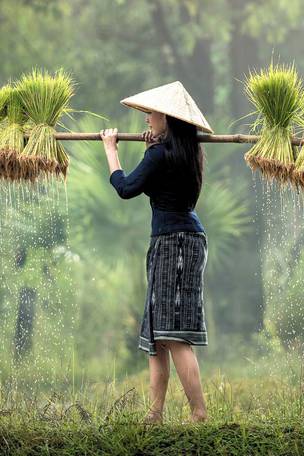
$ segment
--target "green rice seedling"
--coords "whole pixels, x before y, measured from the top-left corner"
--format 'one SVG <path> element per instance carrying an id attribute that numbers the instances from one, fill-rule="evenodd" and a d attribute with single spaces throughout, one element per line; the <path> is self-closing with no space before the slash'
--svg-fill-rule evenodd
<path id="1" fill-rule="evenodd" d="M 8 85 L 4 86 L 0 89 L 0 122 L 1 124 L 6 117 L 7 115 L 7 105 L 9 94 L 11 90 L 11 87 Z"/>
<path id="2" fill-rule="evenodd" d="M 292 180 L 295 163 L 297 148 L 291 144 L 291 137 L 295 131 L 295 127 L 300 125 L 304 109 L 304 98 L 301 80 L 298 76 L 293 64 L 288 66 L 278 64 L 274 66 L 272 61 L 267 71 L 262 69 L 260 73 L 255 72 L 246 77 L 245 86 L 245 91 L 250 101 L 255 105 L 256 109 L 252 114 L 257 114 L 257 118 L 252 125 L 251 131 L 260 130 L 260 137 L 256 144 L 245 154 L 244 158 L 253 171 L 260 170 L 264 178 L 269 181 L 276 179 L 281 186 Z"/>
<path id="3" fill-rule="evenodd" d="M 301 187 L 303 191 L 304 189 L 304 147 L 303 145 L 300 149 L 295 161 L 295 164 L 291 179 L 292 184 L 297 188 Z"/>
<path id="4" fill-rule="evenodd" d="M 24 133 L 23 126 L 26 118 L 22 106 L 20 97 L 18 91 L 10 85 L 7 85 L 2 88 L 0 92 L 0 118 L 1 122 L 0 145 L 0 173 L 1 177 L 13 180 L 17 179 L 20 174 L 20 170 L 18 157 L 24 148 Z"/>
<path id="5" fill-rule="evenodd" d="M 301 150 L 295 163 L 295 167 L 293 171 L 292 177 L 292 181 L 296 187 L 301 187 L 304 191 L 304 154 L 303 150 Z"/>
<path id="6" fill-rule="evenodd" d="M 47 71 L 33 69 L 30 74 L 23 74 L 20 80 L 16 85 L 19 92 L 25 110 L 33 126 L 30 132 L 29 139 L 24 149 L 20 155 L 20 161 L 22 172 L 22 178 L 28 180 L 35 181 L 41 174 L 47 178 L 51 175 L 62 176 L 66 179 L 67 171 L 69 164 L 69 158 L 60 142 L 55 140 L 55 125 L 58 124 L 62 115 L 70 110 L 69 105 L 70 100 L 74 93 L 74 82 L 68 74 L 61 69 L 56 72 L 54 76 L 50 75 Z"/>
<path id="7" fill-rule="evenodd" d="M 1 136 L 7 124 L 7 122 L 5 121 L 7 113 L 7 105 L 10 88 L 9 86 L 5 86 L 0 89 L 0 145 L 1 143 Z M 4 151 L 0 150 L 0 177 L 2 177 L 4 173 Z"/>

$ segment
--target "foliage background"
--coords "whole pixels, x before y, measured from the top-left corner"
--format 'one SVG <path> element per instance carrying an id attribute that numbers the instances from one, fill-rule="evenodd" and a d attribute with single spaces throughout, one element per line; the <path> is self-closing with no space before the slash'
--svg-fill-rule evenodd
<path id="1" fill-rule="evenodd" d="M 2 84 L 37 65 L 52 71 L 62 66 L 72 73 L 78 84 L 73 106 L 107 116 L 108 121 L 77 115 L 74 123 L 65 122 L 75 131 L 97 131 L 102 128 L 117 127 L 122 132 L 137 132 L 145 130 L 144 114 L 124 107 L 119 102 L 123 97 L 179 79 L 197 102 L 216 133 L 247 133 L 250 118 L 236 121 L 252 110 L 243 92 L 242 81 L 250 69 L 268 66 L 272 53 L 283 62 L 296 61 L 298 72 L 303 74 L 303 0 L 215 0 L 167 0 L 163 3 L 159 0 L 72 0 L 0 0 L 0 60 L 0 80 Z M 147 367 L 147 355 L 136 348 L 146 289 L 145 256 L 149 244 L 151 212 L 148 199 L 143 195 L 128 201 L 120 199 L 109 182 L 109 171 L 102 144 L 98 142 L 65 143 L 72 160 L 67 184 L 68 214 L 64 195 L 46 210 L 48 214 L 60 213 L 55 224 L 63 223 L 65 236 L 41 249 L 33 238 L 34 260 L 28 258 L 21 272 L 7 266 L 20 246 L 15 239 L 26 239 L 22 230 L 27 226 L 27 215 L 34 207 L 25 204 L 25 218 L 16 225 L 17 216 L 7 215 L 6 188 L 4 182 L 1 189 L 2 264 L 0 290 L 0 305 L 3 347 L 12 346 L 18 310 L 18 290 L 25 284 L 39 289 L 33 319 L 37 321 L 45 284 L 38 265 L 47 250 L 49 263 L 61 247 L 70 255 L 63 255 L 49 294 L 66 323 L 65 330 L 56 331 L 49 320 L 50 310 L 45 308 L 44 318 L 48 323 L 48 339 L 43 342 L 34 325 L 30 352 L 35 359 L 35 350 L 45 350 L 50 340 L 60 340 L 67 358 L 76 357 L 80 373 L 84 368 L 92 379 L 106 376 L 114 361 L 117 375 L 136 372 Z M 271 207 L 275 223 L 269 223 L 269 211 L 265 210 L 262 184 L 253 178 L 243 159 L 249 145 L 205 144 L 206 162 L 203 188 L 196 210 L 209 236 L 209 254 L 205 277 L 205 301 L 209 346 L 196 348 L 199 359 L 214 368 L 224 363 L 229 367 L 246 365 L 248 357 L 253 358 L 265 352 L 289 351 L 293 347 L 301 351 L 303 338 L 303 301 L 301 291 L 302 261 L 296 261 L 290 282 L 290 270 L 284 266 L 272 277 L 270 273 L 276 250 L 281 252 L 283 262 L 293 263 L 302 251 L 301 219 L 296 228 L 281 212 L 279 204 Z M 120 160 L 125 171 L 130 172 L 143 156 L 144 148 L 142 143 L 119 143 Z M 42 213 L 36 224 L 45 237 L 48 230 L 42 227 L 48 215 Z M 286 249 L 286 229 L 297 248 Z M 286 277 L 282 293 L 273 278 Z M 17 294 L 8 292 L 13 276 Z M 7 377 L 9 368 L 2 368 L 2 374 Z M 70 331 L 75 339 L 68 343 Z M 56 359 L 55 351 L 50 359 Z"/>

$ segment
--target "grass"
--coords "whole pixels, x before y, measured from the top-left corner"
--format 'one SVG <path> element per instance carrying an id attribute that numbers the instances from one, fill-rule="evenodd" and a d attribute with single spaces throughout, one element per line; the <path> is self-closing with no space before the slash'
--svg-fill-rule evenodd
<path id="1" fill-rule="evenodd" d="M 245 455 L 304 455 L 303 398 L 303 379 L 292 385 L 284 379 L 277 376 L 269 377 L 250 377 L 230 380 L 218 370 L 207 378 L 201 378 L 208 407 L 209 421 L 205 423 L 183 425 L 182 421 L 188 418 L 189 406 L 176 372 L 172 370 L 167 394 L 163 425 L 144 425 L 142 421 L 149 409 L 149 374 L 148 369 L 119 381 L 114 377 L 100 382 L 75 385 L 74 378 L 68 391 L 59 393 L 55 391 L 48 395 L 42 393 L 29 397 L 26 393 L 19 391 L 1 396 L 0 415 L 0 446 L 1 454 L 14 455 L 97 455 Z"/>

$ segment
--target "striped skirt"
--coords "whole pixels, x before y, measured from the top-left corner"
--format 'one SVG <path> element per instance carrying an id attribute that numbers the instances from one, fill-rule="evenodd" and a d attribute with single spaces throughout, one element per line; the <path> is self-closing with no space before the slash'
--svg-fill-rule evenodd
<path id="1" fill-rule="evenodd" d="M 150 356 L 157 355 L 155 340 L 173 340 L 185 342 L 191 345 L 208 345 L 208 340 L 206 327 L 203 295 L 204 281 L 203 277 L 208 255 L 208 244 L 206 232 L 184 232 L 180 231 L 151 237 L 150 244 L 146 256 L 146 273 L 148 282 L 144 312 L 141 324 L 138 348 L 147 352 Z"/>

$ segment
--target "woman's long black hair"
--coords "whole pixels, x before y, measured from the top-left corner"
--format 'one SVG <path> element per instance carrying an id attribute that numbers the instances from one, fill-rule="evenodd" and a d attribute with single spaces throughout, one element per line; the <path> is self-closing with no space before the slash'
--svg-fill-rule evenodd
<path id="1" fill-rule="evenodd" d="M 167 125 L 167 134 L 161 139 L 166 148 L 166 158 L 167 162 L 171 168 L 182 176 L 185 183 L 186 190 L 190 192 L 195 198 L 197 200 L 201 191 L 204 166 L 204 149 L 197 139 L 197 127 L 194 125 L 171 116 L 166 115 Z"/>

